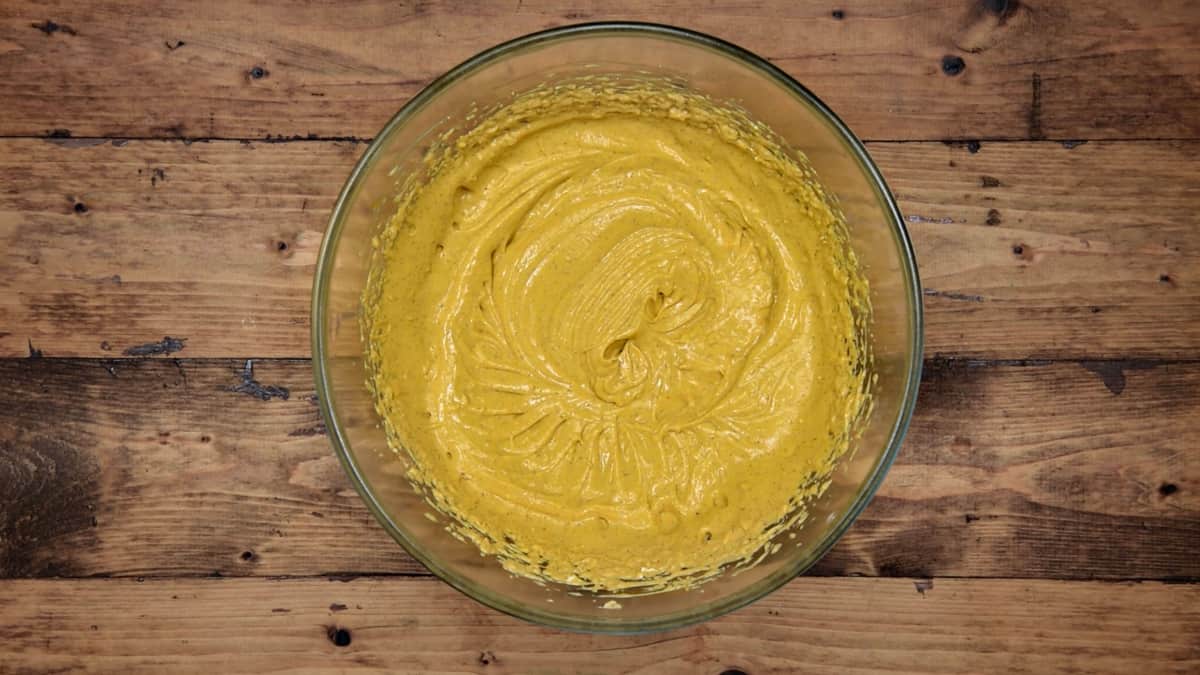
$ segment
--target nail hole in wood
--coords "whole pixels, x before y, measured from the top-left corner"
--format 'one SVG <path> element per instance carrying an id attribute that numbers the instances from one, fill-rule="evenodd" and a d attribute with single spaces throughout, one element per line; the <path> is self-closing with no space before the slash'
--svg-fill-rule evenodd
<path id="1" fill-rule="evenodd" d="M 1178 486 L 1172 483 L 1162 483 L 1158 489 L 1161 496 L 1166 497 L 1170 496 L 1174 494 L 1178 491 Z"/>
<path id="2" fill-rule="evenodd" d="M 947 55 L 942 58 L 941 67 L 944 74 L 952 77 L 961 74 L 965 69 L 966 65 L 964 61 L 961 57 L 952 55 Z"/>
<path id="3" fill-rule="evenodd" d="M 350 645 L 352 640 L 350 632 L 346 629 L 342 628 L 330 627 L 327 634 L 330 641 L 338 647 L 345 647 Z"/>

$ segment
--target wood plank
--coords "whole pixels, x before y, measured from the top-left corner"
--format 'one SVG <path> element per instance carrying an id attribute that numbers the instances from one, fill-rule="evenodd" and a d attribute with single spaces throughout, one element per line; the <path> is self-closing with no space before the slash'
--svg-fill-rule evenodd
<path id="1" fill-rule="evenodd" d="M 823 574 L 1088 578 L 1130 577 L 1194 579 L 1200 577 L 1196 546 L 1200 536 L 1200 436 L 1193 428 L 1200 413 L 1200 364 L 1158 364 L 1143 362 L 1083 362 L 991 367 L 959 362 L 927 361 L 917 407 L 904 448 L 875 498 L 849 532 L 814 571 Z"/>
<path id="2" fill-rule="evenodd" d="M 252 366 L 256 383 L 288 389 L 288 397 L 265 400 L 233 390 L 245 380 L 244 362 L 236 360 L 99 360 L 23 359 L 0 362 L 0 485 L 10 486 L 0 493 L 0 577 L 221 575 L 414 574 L 422 571 L 373 520 L 348 483 L 330 448 L 313 401 L 310 367 L 306 361 L 261 361 Z M 930 361 L 918 410 L 903 451 L 873 503 L 814 572 L 823 575 L 1200 579 L 1200 451 L 1200 364 L 1102 363 L 991 366 Z"/>
<path id="3" fill-rule="evenodd" d="M 1197 357 L 1200 353 L 1200 208 L 1200 162 L 1192 154 L 1200 145 L 1171 143 L 1004 144 L 939 147 L 931 144 L 877 144 L 870 147 L 899 201 L 915 244 L 925 294 L 927 355 L 1015 358 Z"/>
<path id="4" fill-rule="evenodd" d="M 118 356 L 126 349 L 170 336 L 184 339 L 184 356 L 308 356 L 310 290 L 318 250 L 336 195 L 363 146 L 356 143 L 149 143 L 116 141 L 99 145 L 8 140 L 0 143 L 0 242 L 0 355 L 28 354 L 30 343 L 50 356 L 86 355 Z"/>
<path id="5" fill-rule="evenodd" d="M 936 580 L 933 585 L 901 579 L 799 579 L 745 609 L 699 626 L 656 634 L 622 637 L 584 635 L 543 629 L 491 611 L 432 579 L 392 578 L 333 583 L 323 580 L 87 580 L 3 581 L 0 590 L 0 672 L 87 670 L 121 673 L 339 671 L 450 673 L 745 673 L 1026 672 L 1049 673 L 1188 673 L 1200 668 L 1200 585 L 1004 580 Z"/>
<path id="6" fill-rule="evenodd" d="M 0 356 L 25 356 L 32 345 L 48 356 L 118 356 L 126 349 L 172 337 L 186 339 L 181 357 L 308 357 L 309 288 L 317 252 L 335 196 L 363 145 L 353 143 L 117 142 L 0 139 Z M 1094 142 L 1071 147 L 1045 142 L 964 144 L 876 143 L 869 145 L 906 211 L 926 288 L 927 350 L 932 355 L 990 358 L 1197 358 L 1200 348 L 1200 142 Z"/>
<path id="7" fill-rule="evenodd" d="M 999 2 L 941 2 L 858 0 L 836 3 L 695 3 L 676 0 L 594 3 L 531 0 L 512 3 L 360 1 L 333 5 L 282 0 L 250 4 L 229 0 L 206 3 L 112 1 L 103 3 L 21 0 L 0 7 L 0 98 L 4 103 L 0 135 L 46 135 L 57 131 L 77 136 L 262 138 L 268 135 L 369 136 L 432 78 L 484 48 L 532 31 L 582 21 L 629 19 L 677 23 L 724 38 L 764 55 L 816 92 L 865 139 L 1045 138 L 1196 138 L 1200 130 L 1200 55 L 1195 38 L 1200 15 L 1189 1 L 1058 3 L 1042 0 Z"/>
<path id="8" fill-rule="evenodd" d="M 424 572 L 378 526 L 348 482 L 327 440 L 314 395 L 309 362 L 252 362 L 251 378 L 288 396 L 264 399 L 234 390 L 246 380 L 246 362 L 133 361 L 79 362 L 50 360 L 0 361 L 0 381 L 7 384 L 0 396 L 0 484 L 12 486 L 0 498 L 0 576 L 309 574 L 367 570 L 397 573 Z"/>

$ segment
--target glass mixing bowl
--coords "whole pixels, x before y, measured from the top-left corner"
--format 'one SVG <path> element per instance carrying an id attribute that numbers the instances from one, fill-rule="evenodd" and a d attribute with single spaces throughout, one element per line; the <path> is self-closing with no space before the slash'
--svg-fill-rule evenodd
<path id="1" fill-rule="evenodd" d="M 405 105 L 384 127 L 353 170 L 338 199 L 320 253 L 313 292 L 312 319 L 316 391 L 333 446 L 356 489 L 384 528 L 415 558 L 449 584 L 486 605 L 521 618 L 556 627 L 597 632 L 636 632 L 672 628 L 718 616 L 763 596 L 813 565 L 838 539 L 875 493 L 902 442 L 916 399 L 922 359 L 922 315 L 921 292 L 912 248 L 895 201 L 862 144 L 820 100 L 776 67 L 749 52 L 718 39 L 672 27 L 629 23 L 607 23 L 567 27 L 533 34 L 489 49 L 440 77 Z M 869 280 L 873 309 L 871 341 L 876 381 L 873 413 L 860 439 L 835 470 L 829 489 L 810 506 L 808 519 L 775 539 L 780 548 L 755 566 L 722 575 L 695 589 L 618 599 L 621 609 L 605 609 L 606 597 L 515 577 L 472 545 L 453 538 L 404 475 L 405 465 L 389 450 L 369 390 L 358 316 L 375 234 L 392 213 L 399 182 L 417 169 L 432 140 L 449 129 L 462 130 L 470 110 L 483 109 L 536 85 L 591 74 L 648 74 L 671 78 L 717 100 L 738 104 L 806 155 L 846 215 L 852 243 Z"/>

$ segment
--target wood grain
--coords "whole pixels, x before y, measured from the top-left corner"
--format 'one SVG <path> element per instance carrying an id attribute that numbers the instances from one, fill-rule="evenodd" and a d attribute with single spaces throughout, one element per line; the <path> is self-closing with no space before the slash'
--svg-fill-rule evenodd
<path id="1" fill-rule="evenodd" d="M 323 580 L 153 580 L 3 581 L 0 589 L 0 673 L 85 669 L 97 672 L 339 672 L 345 669 L 399 673 L 615 673 L 712 674 L 736 670 L 752 675 L 773 673 L 886 672 L 1188 673 L 1200 668 L 1200 586 L 1122 583 L 991 580 L 954 580 L 800 579 L 747 608 L 700 626 L 652 635 L 613 637 L 575 634 L 542 629 L 483 608 L 433 579 L 392 578 L 333 583 Z"/>
<path id="2" fill-rule="evenodd" d="M 368 137 L 432 78 L 479 51 L 522 34 L 564 24 L 609 19 L 668 21 L 726 38 L 767 57 L 816 92 L 864 138 L 888 140 L 998 138 L 1021 139 L 1196 138 L 1200 130 L 1200 53 L 1195 44 L 1196 5 L 1187 1 L 1068 3 L 1034 0 L 939 2 L 859 0 L 829 4 L 684 2 L 677 0 L 572 4 L 534 0 L 499 3 L 360 1 L 331 4 L 279 0 L 249 4 L 238 1 L 142 3 L 118 0 L 101 3 L 20 0 L 0 7 L 0 135 L 35 136 L 262 138 L 269 136 Z"/>
<path id="3" fill-rule="evenodd" d="M 1195 673 L 1200 667 L 1200 285 L 1200 5 L 1186 1 L 1057 3 L 1046 0 L 850 0 L 831 3 L 560 2 L 217 0 L 209 3 L 10 0 L 0 10 L 0 673 L 88 671 L 125 673 L 326 671 L 528 673 L 1114 672 Z M 319 244 L 337 191 L 371 134 L 431 79 L 477 51 L 533 30 L 613 18 L 665 21 L 711 33 L 763 54 L 817 93 L 865 139 L 904 209 L 925 282 L 927 358 L 920 403 L 904 448 L 871 506 L 812 572 L 742 611 L 686 630 L 624 638 L 568 634 L 526 625 L 459 596 L 401 551 L 367 512 L 332 454 L 313 391 L 309 353 L 309 290 Z"/>
<path id="4" fill-rule="evenodd" d="M 3 355 L 27 354 L 34 347 L 51 356 L 78 354 L 118 356 L 128 349 L 170 336 L 184 339 L 182 355 L 308 355 L 309 290 L 324 226 L 340 185 L 361 149 L 356 143 L 284 144 L 91 143 L 9 140 L 0 143 L 0 234 L 3 250 L 0 266 L 0 338 Z"/>
<path id="5" fill-rule="evenodd" d="M 1200 145 L 1170 143 L 998 144 L 939 146 L 931 144 L 874 144 L 870 148 L 901 204 L 916 248 L 926 303 L 926 351 L 932 355 L 1013 358 L 1197 357 L 1200 353 L 1200 161 L 1194 155 Z"/>
<path id="6" fill-rule="evenodd" d="M 12 486 L 0 494 L 0 577 L 412 574 L 423 572 L 375 523 L 334 459 L 314 402 L 309 363 L 302 361 L 260 361 L 253 363 L 253 381 L 276 392 L 266 400 L 236 389 L 246 380 L 245 363 L 239 360 L 91 360 L 27 359 L 0 361 L 0 485 Z M 873 503 L 813 573 L 825 575 L 1192 579 L 1200 576 L 1195 546 L 1200 537 L 1200 429 L 1200 364 L 1097 363 L 1008 366 L 929 362 L 914 423 L 902 453 Z"/>
<path id="7" fill-rule="evenodd" d="M 309 291 L 318 249 L 335 196 L 363 145 L 337 142 L 276 143 L 41 140 L 7 140 L 0 141 L 0 356 L 24 356 L 37 349 L 47 356 L 120 356 L 125 350 L 171 337 L 186 339 L 179 357 L 308 357 Z M 984 358 L 1197 358 L 1200 350 L 1200 142 L 1094 142 L 1072 147 L 1045 143 L 874 143 L 869 145 L 906 212 L 926 290 L 928 354 Z"/>

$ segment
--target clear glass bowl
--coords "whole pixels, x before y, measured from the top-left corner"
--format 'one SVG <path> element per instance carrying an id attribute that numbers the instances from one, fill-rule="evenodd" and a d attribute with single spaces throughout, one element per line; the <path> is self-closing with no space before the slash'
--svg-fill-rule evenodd
<path id="1" fill-rule="evenodd" d="M 922 315 L 921 292 L 912 248 L 894 199 L 862 144 L 820 100 L 780 70 L 752 53 L 711 37 L 667 26 L 627 23 L 607 23 L 567 27 L 530 35 L 489 49 L 440 77 L 410 101 L 384 127 L 353 170 L 335 206 L 319 258 L 313 293 L 312 320 L 316 389 L 332 443 L 353 484 L 383 527 L 415 558 L 456 589 L 493 608 L 538 623 L 575 630 L 628 633 L 672 628 L 711 618 L 756 600 L 810 567 L 836 542 L 876 491 L 902 442 L 916 399 L 922 360 Z M 778 536 L 779 550 L 751 568 L 723 575 L 695 589 L 620 599 L 620 610 L 603 609 L 606 598 L 512 576 L 473 546 L 455 539 L 425 515 L 432 511 L 404 477 L 404 467 L 389 450 L 368 390 L 359 323 L 360 302 L 371 256 L 371 239 L 391 214 L 399 182 L 417 167 L 431 140 L 450 128 L 461 129 L 470 109 L 484 108 L 538 84 L 598 73 L 648 73 L 669 77 L 713 98 L 741 106 L 806 155 L 847 216 L 852 242 L 869 279 L 874 313 L 871 339 L 877 380 L 874 411 L 863 436 L 833 474 L 830 489 L 810 507 L 810 516 L 788 536 Z"/>

